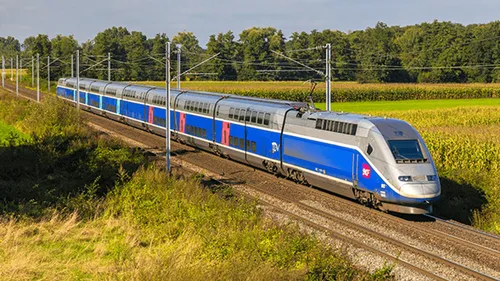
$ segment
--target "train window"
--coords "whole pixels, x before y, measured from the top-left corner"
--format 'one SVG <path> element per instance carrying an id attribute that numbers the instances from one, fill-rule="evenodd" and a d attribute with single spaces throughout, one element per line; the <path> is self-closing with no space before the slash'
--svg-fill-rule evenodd
<path id="1" fill-rule="evenodd" d="M 184 109 L 189 110 L 189 107 L 190 101 L 186 101 L 185 104 Z"/>
<path id="2" fill-rule="evenodd" d="M 263 117 L 264 113 L 263 112 L 259 112 L 258 115 L 257 122 L 258 124 L 262 124 L 263 122 Z"/>
<path id="3" fill-rule="evenodd" d="M 240 109 L 235 109 L 234 118 L 236 120 L 240 119 L 239 118 Z"/>
<path id="4" fill-rule="evenodd" d="M 231 136 L 229 136 L 229 144 L 232 144 L 233 140 L 233 137 Z M 225 131 L 224 130 L 224 132 L 225 132 Z"/>
<path id="5" fill-rule="evenodd" d="M 246 110 L 242 109 L 240 112 L 239 122 L 240 121 L 244 121 L 246 113 Z"/>
<path id="6" fill-rule="evenodd" d="M 240 140 L 236 137 L 233 137 L 233 146 L 237 147 L 238 145 L 238 140 Z"/>
<path id="7" fill-rule="evenodd" d="M 207 137 L 206 129 L 203 129 L 203 133 L 202 131 L 203 135 L 202 137 L 205 138 Z"/>
<path id="8" fill-rule="evenodd" d="M 368 143 L 367 151 L 368 155 L 371 155 L 373 151 L 373 147 L 369 144 Z"/>
<path id="9" fill-rule="evenodd" d="M 350 134 L 352 135 L 356 135 L 357 129 L 357 124 L 353 124 L 353 126 L 352 126 Z"/>
<path id="10" fill-rule="evenodd" d="M 208 113 L 209 104 L 207 103 L 205 103 L 204 112 L 204 113 Z"/>
<path id="11" fill-rule="evenodd" d="M 253 111 L 252 113 L 251 120 L 252 123 L 256 123 L 257 115 L 257 111 Z"/>
<path id="12" fill-rule="evenodd" d="M 234 114 L 234 108 L 231 107 L 229 113 L 229 118 L 232 119 Z"/>
<path id="13" fill-rule="evenodd" d="M 251 146 L 250 143 L 250 141 L 248 140 L 246 140 L 246 150 L 249 150 Z"/>
<path id="14" fill-rule="evenodd" d="M 315 128 L 317 129 L 321 129 L 322 128 L 322 124 L 323 120 L 322 119 L 318 119 L 316 120 L 316 124 Z"/>
<path id="15" fill-rule="evenodd" d="M 270 121 L 270 113 L 266 113 L 264 119 L 264 125 L 269 125 Z"/>
<path id="16" fill-rule="evenodd" d="M 348 134 L 350 133 L 352 124 L 348 123 L 346 123 L 344 127 L 344 131 L 343 132 L 344 134 Z"/>
<path id="17" fill-rule="evenodd" d="M 239 140 L 239 147 L 242 149 L 244 149 L 244 140 L 245 139 L 241 138 Z"/>
<path id="18" fill-rule="evenodd" d="M 256 142 L 252 141 L 251 144 L 251 150 L 252 152 L 256 152 Z"/>
<path id="19" fill-rule="evenodd" d="M 334 129 L 335 121 L 330 121 L 329 127 L 329 131 L 334 131 Z"/>

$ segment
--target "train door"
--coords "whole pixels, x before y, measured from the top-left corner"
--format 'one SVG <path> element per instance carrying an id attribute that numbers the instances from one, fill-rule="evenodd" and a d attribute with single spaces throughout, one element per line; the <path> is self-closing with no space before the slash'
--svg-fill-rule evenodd
<path id="1" fill-rule="evenodd" d="M 250 117 L 252 112 L 250 108 L 247 108 L 244 119 L 244 145 L 245 157 L 245 161 L 249 162 L 248 161 L 248 157 L 247 152 L 249 151 L 250 147 L 249 134 L 247 125 L 250 120 Z"/>
<path id="2" fill-rule="evenodd" d="M 222 133 L 221 144 L 228 146 L 231 144 L 229 144 L 230 128 L 230 123 L 228 122 L 223 122 L 222 127 Z"/>
<path id="3" fill-rule="evenodd" d="M 187 113 L 180 112 L 179 115 L 180 119 L 179 121 L 179 125 L 177 129 L 180 132 L 184 133 L 185 131 L 186 114 Z"/>

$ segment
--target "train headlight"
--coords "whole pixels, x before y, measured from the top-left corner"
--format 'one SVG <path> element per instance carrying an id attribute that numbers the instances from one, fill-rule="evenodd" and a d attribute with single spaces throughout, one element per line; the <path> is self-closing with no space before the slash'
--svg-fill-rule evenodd
<path id="1" fill-rule="evenodd" d="M 403 182 L 410 182 L 412 181 L 412 177 L 410 176 L 399 176 L 398 179 Z"/>
<path id="2" fill-rule="evenodd" d="M 437 181 L 437 175 L 427 175 L 427 180 L 430 181 Z"/>

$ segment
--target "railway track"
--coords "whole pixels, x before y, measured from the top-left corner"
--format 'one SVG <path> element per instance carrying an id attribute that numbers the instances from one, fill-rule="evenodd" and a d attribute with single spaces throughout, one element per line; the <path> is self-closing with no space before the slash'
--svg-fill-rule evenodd
<path id="1" fill-rule="evenodd" d="M 495 247 L 489 247 L 488 243 L 500 244 L 497 236 L 480 233 L 473 234 L 481 239 L 469 239 L 461 235 L 455 235 L 458 228 L 440 229 L 423 225 L 361 206 L 354 202 L 313 189 L 298 185 L 263 172 L 255 172 L 259 174 L 258 179 L 237 188 L 257 197 L 263 202 L 275 210 L 311 228 L 324 232 L 331 239 L 339 240 L 389 260 L 397 260 L 398 266 L 405 268 L 429 279 L 442 280 L 497 280 L 500 276 L 500 251 Z M 477 256 L 488 265 L 489 272 L 484 273 L 473 264 L 467 266 L 453 258 L 448 258 L 413 243 L 404 243 L 390 234 L 395 228 L 408 228 L 409 236 L 433 237 L 439 242 L 444 240 L 448 244 L 455 245 L 463 251 L 468 248 L 471 255 Z M 174 156 L 185 164 L 189 163 L 211 174 L 214 179 L 219 177 L 221 181 L 227 183 L 227 176 L 216 176 L 222 174 L 233 176 L 246 169 L 251 172 L 252 168 L 224 160 L 212 154 L 201 152 Z M 89 122 L 107 127 L 112 127 L 116 134 L 138 139 L 146 147 L 162 147 L 165 139 L 89 113 Z M 361 217 L 368 221 L 398 225 L 392 229 L 378 230 L 372 225 L 358 223 Z M 359 215 L 353 219 L 338 216 L 338 211 L 350 209 Z M 20 87 L 20 93 L 29 98 L 36 98 L 36 93 Z M 194 152 L 193 148 L 176 143 L 174 149 Z M 227 164 L 206 166 L 207 160 L 214 164 L 215 158 Z M 296 197 L 297 192 L 305 193 L 309 194 L 307 198 L 301 195 Z M 442 220 L 435 220 L 436 224 L 443 224 Z M 337 209 L 330 207 L 337 204 Z M 230 166 L 237 169 L 227 169 Z M 279 185 L 283 188 L 274 188 Z M 470 232 L 466 237 L 471 237 Z M 414 264 L 419 259 L 418 265 Z"/>

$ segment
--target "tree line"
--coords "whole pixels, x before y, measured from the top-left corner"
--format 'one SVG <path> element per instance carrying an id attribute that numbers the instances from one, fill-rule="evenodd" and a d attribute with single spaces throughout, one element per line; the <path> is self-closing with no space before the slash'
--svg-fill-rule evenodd
<path id="1" fill-rule="evenodd" d="M 59 35 L 51 39 L 43 34 L 26 38 L 22 44 L 14 37 L 0 38 L 0 54 L 8 58 L 19 55 L 25 58 L 39 53 L 41 58 L 51 57 L 51 77 L 69 76 L 71 72 L 70 58 L 78 48 L 81 54 L 80 60 L 82 76 L 107 79 L 107 55 L 111 55 L 112 80 L 164 80 L 165 45 L 169 40 L 172 44 L 172 50 L 176 51 L 176 45 L 181 44 L 182 73 L 211 56 L 218 54 L 215 58 L 192 71 L 191 75 L 185 75 L 182 79 L 213 80 L 294 80 L 325 79 L 321 74 L 301 65 L 321 71 L 325 70 L 325 44 L 331 44 L 332 54 L 332 74 L 334 80 L 368 82 L 420 82 L 437 83 L 500 82 L 500 21 L 483 24 L 464 25 L 457 23 L 433 21 L 404 27 L 387 25 L 381 22 L 364 30 L 345 32 L 330 30 L 292 33 L 287 39 L 281 30 L 271 27 L 255 27 L 244 30 L 236 37 L 232 31 L 211 35 L 205 48 L 201 47 L 197 38 L 192 32 L 181 32 L 169 39 L 165 34 L 158 34 L 153 38 L 148 38 L 142 32 L 130 31 L 123 27 L 113 27 L 98 33 L 94 39 L 79 44 L 72 35 L 67 36 Z M 173 75 L 176 76 L 176 54 L 172 53 Z M 291 60 L 275 54 L 276 52 L 288 56 Z M 41 67 L 41 76 L 46 75 L 46 70 Z"/>

